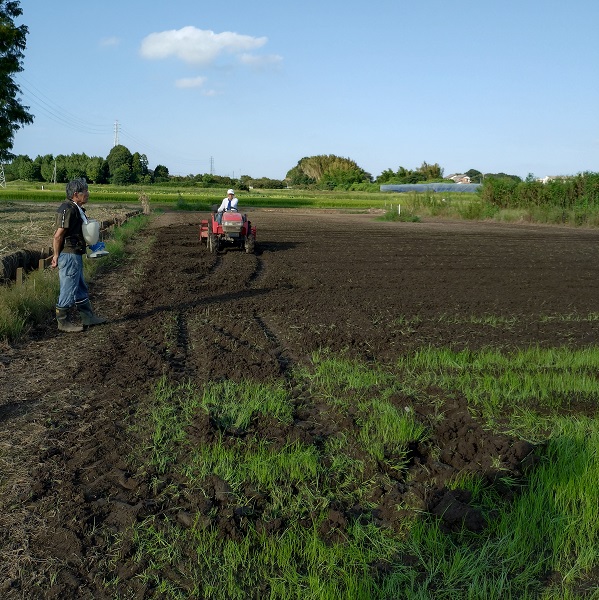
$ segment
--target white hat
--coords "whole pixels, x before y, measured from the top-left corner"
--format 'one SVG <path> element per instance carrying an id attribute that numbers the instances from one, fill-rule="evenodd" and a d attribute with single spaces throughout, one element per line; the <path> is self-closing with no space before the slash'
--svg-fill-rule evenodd
<path id="1" fill-rule="evenodd" d="M 228 189 L 227 194 L 228 196 L 228 194 L 232 194 L 234 195 L 235 193 L 233 189 Z"/>

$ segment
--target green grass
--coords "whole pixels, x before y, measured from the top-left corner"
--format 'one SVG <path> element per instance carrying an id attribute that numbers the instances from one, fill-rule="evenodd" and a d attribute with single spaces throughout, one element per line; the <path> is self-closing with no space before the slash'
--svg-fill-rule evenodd
<path id="1" fill-rule="evenodd" d="M 156 388 L 150 412 L 149 445 L 145 452 L 162 477 L 181 476 L 194 495 L 205 495 L 204 483 L 215 475 L 224 482 L 231 501 L 253 513 L 251 489 L 265 500 L 260 522 L 246 519 L 240 539 L 222 538 L 208 517 L 197 512 L 190 527 L 180 526 L 174 516 L 152 516 L 133 526 L 135 559 L 141 567 L 140 578 L 154 587 L 154 598 L 267 598 L 324 600 L 342 598 L 387 599 L 505 599 L 597 598 L 592 593 L 582 594 L 588 574 L 599 567 L 599 491 L 599 423 L 596 418 L 559 416 L 564 406 L 564 389 L 575 395 L 589 394 L 587 375 L 596 372 L 599 356 L 595 350 L 533 350 L 510 352 L 486 350 L 471 353 L 429 348 L 402 358 L 392 367 L 365 365 L 324 351 L 313 354 L 311 364 L 295 371 L 292 382 L 208 382 L 199 388 L 190 383 L 174 385 L 162 378 Z M 395 394 L 410 391 L 426 401 L 426 389 L 432 380 L 439 389 L 466 395 L 475 410 L 484 405 L 487 417 L 511 415 L 510 426 L 524 437 L 540 440 L 538 465 L 522 481 L 503 480 L 516 493 L 512 502 L 503 499 L 478 475 L 459 476 L 451 485 L 473 492 L 473 500 L 489 517 L 489 526 L 483 533 L 442 534 L 437 523 L 414 509 L 398 531 L 381 529 L 364 516 L 348 524 L 337 542 L 325 542 L 317 531 L 335 500 L 366 505 L 371 483 L 365 475 L 365 460 L 380 460 L 389 445 L 400 448 L 409 441 L 426 441 L 427 431 L 410 410 L 400 410 L 390 401 Z M 300 386 L 307 396 L 355 419 L 361 433 L 354 440 L 339 432 L 320 446 L 293 441 L 281 447 L 252 434 L 252 426 L 264 418 L 285 427 L 294 417 L 289 385 Z M 195 443 L 191 434 L 195 418 L 210 418 L 222 432 L 210 442 Z M 260 523 L 279 518 L 286 526 L 269 535 Z M 528 420 L 521 420 L 521 404 L 531 398 Z M 538 431 L 536 409 L 543 411 L 544 433 Z M 557 573 L 549 587 L 543 582 L 550 573 Z M 492 386 L 483 374 L 494 373 Z"/>
<path id="2" fill-rule="evenodd" d="M 254 189 L 247 191 L 237 191 L 242 209 L 255 207 L 270 208 L 326 208 L 360 212 L 379 210 L 383 211 L 382 220 L 392 220 L 417 222 L 430 217 L 442 217 L 469 220 L 493 220 L 505 222 L 533 222 L 579 226 L 595 227 L 599 225 L 599 211 L 594 203 L 582 202 L 581 206 L 566 210 L 552 205 L 540 205 L 534 201 L 530 206 L 509 207 L 487 199 L 488 194 L 451 192 L 397 193 L 370 191 L 283 189 L 276 190 L 262 189 Z M 93 203 L 118 203 L 139 205 L 141 194 L 147 195 L 152 208 L 162 207 L 180 210 L 208 211 L 213 204 L 221 201 L 227 189 L 197 187 L 186 183 L 179 186 L 173 184 L 165 185 L 133 186 L 89 185 Z M 13 202 L 60 203 L 64 197 L 64 184 L 48 184 L 30 183 L 19 181 L 7 182 L 7 187 L 0 190 L 0 203 Z"/>
<path id="3" fill-rule="evenodd" d="M 58 275 L 47 270 L 41 272 L 37 271 L 30 274 L 26 277 L 23 285 L 0 286 L 0 340 L 13 341 L 18 339 L 29 331 L 31 327 L 46 320 L 53 311 L 58 294 Z"/>
<path id="4" fill-rule="evenodd" d="M 435 385 L 456 393 L 463 394 L 474 408 L 478 409 L 491 424 L 511 414 L 511 427 L 518 428 L 518 420 L 514 415 L 523 415 L 529 410 L 543 414 L 552 414 L 569 409 L 572 404 L 587 403 L 591 406 L 599 395 L 599 379 L 596 374 L 599 368 L 599 349 L 595 347 L 573 350 L 566 348 L 540 349 L 536 347 L 509 352 L 487 349 L 476 352 L 468 350 L 458 351 L 428 347 L 399 359 L 398 366 L 404 375 L 404 381 L 417 388 L 425 388 L 430 385 Z"/>

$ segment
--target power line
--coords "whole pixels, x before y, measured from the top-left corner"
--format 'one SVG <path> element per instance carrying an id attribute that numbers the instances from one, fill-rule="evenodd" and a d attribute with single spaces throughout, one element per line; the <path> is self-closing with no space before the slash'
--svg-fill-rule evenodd
<path id="1" fill-rule="evenodd" d="M 106 126 L 88 122 L 71 113 L 48 98 L 32 84 L 21 75 L 19 77 L 19 86 L 22 91 L 25 102 L 29 103 L 35 106 L 49 118 L 55 122 L 81 132 L 93 135 L 104 135 L 108 132 Z"/>
<path id="2" fill-rule="evenodd" d="M 71 113 L 45 95 L 22 75 L 18 75 L 19 83 L 25 103 L 29 103 L 34 106 L 49 119 L 58 124 L 85 134 L 109 136 L 111 130 L 107 125 L 89 122 Z M 158 146 L 151 144 L 132 133 L 116 121 L 112 127 L 114 145 L 119 145 L 121 136 L 132 141 L 136 146 L 133 150 L 147 155 L 153 154 L 167 157 L 172 161 L 200 172 L 213 171 L 214 164 L 212 156 L 208 167 L 208 161 L 204 161 L 188 156 L 184 157 L 170 151 L 162 145 Z"/>
<path id="3" fill-rule="evenodd" d="M 119 122 L 119 134 L 124 138 L 132 141 L 135 145 L 135 151 L 148 155 L 152 154 L 166 156 L 180 164 L 189 166 L 191 168 L 197 169 L 205 162 L 196 158 L 178 155 L 172 152 L 164 146 L 156 146 L 140 138 L 132 133 Z M 205 171 L 207 170 L 207 165 Z"/>

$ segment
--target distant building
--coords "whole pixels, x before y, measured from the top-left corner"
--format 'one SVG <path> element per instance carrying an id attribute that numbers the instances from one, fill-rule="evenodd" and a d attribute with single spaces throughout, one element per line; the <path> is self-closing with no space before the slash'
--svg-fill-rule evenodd
<path id="1" fill-rule="evenodd" d="M 537 179 L 537 181 L 542 183 L 545 184 L 549 183 L 550 181 L 554 181 L 558 180 L 563 182 L 564 181 L 565 181 L 570 178 L 567 176 L 545 176 L 545 177 Z"/>
<path id="2" fill-rule="evenodd" d="M 472 183 L 470 177 L 464 174 L 453 174 L 447 178 L 452 180 L 457 184 L 468 184 Z"/>

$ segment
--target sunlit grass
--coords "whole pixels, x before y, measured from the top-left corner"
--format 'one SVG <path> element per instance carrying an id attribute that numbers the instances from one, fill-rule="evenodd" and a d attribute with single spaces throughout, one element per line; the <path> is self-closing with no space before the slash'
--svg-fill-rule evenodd
<path id="1" fill-rule="evenodd" d="M 582 349 L 555 348 L 551 349 L 532 348 L 508 352 L 492 349 L 475 352 L 467 350 L 457 351 L 427 347 L 399 359 L 398 367 L 406 376 L 408 382 L 416 387 L 425 387 L 433 384 L 463 394 L 473 406 L 481 409 L 486 416 L 491 419 L 498 415 L 507 416 L 503 411 L 516 411 L 528 406 L 550 411 L 568 408 L 572 403 L 589 402 L 599 397 L 599 379 L 596 374 L 599 368 L 599 349 L 594 347 Z"/>
<path id="2" fill-rule="evenodd" d="M 280 383 L 272 385 L 250 382 L 240 384 L 230 381 L 207 384 L 200 401 L 200 404 L 222 428 L 246 429 L 250 424 L 253 418 L 262 415 L 270 415 L 278 420 L 288 423 L 292 421 L 292 407 L 288 400 L 288 392 Z"/>
<path id="3" fill-rule="evenodd" d="M 221 536 L 210 515 L 196 513 L 191 527 L 182 527 L 174 518 L 152 516 L 134 526 L 136 560 L 143 566 L 140 576 L 162 598 L 237 598 L 258 597 L 326 600 L 340 597 L 369 599 L 482 598 L 581 598 L 574 590 L 599 563 L 597 552 L 599 537 L 599 426 L 596 418 L 563 418 L 556 411 L 542 417 L 546 444 L 539 448 L 540 463 L 522 480 L 504 476 L 501 484 L 515 492 L 512 502 L 503 498 L 489 481 L 474 473 L 458 475 L 448 486 L 471 491 L 473 505 L 481 507 L 490 524 L 482 533 L 465 532 L 449 535 L 440 531 L 438 523 L 415 509 L 396 531 L 380 529 L 366 513 L 348 522 L 336 541 L 324 541 L 318 530 L 335 502 L 366 506 L 372 482 L 365 478 L 366 460 L 384 460 L 391 448 L 397 453 L 407 441 L 426 440 L 426 428 L 416 420 L 409 404 L 399 409 L 390 400 L 399 390 L 421 388 L 418 398 L 423 399 L 432 379 L 449 394 L 469 392 L 468 400 L 478 407 L 492 388 L 476 384 L 487 369 L 495 374 L 497 397 L 507 385 L 509 373 L 528 373 L 508 383 L 513 395 L 523 398 L 543 392 L 547 407 L 559 406 L 563 390 L 554 377 L 545 377 L 552 370 L 587 374 L 597 367 L 597 353 L 591 348 L 579 351 L 533 349 L 511 353 L 488 350 L 471 353 L 429 348 L 402 358 L 394 367 L 366 365 L 326 352 L 314 353 L 312 363 L 294 372 L 294 383 L 306 390 L 305 403 L 312 398 L 356 419 L 360 434 L 351 438 L 339 431 L 321 444 L 290 441 L 282 446 L 255 435 L 245 435 L 260 419 L 273 419 L 283 427 L 292 423 L 295 407 L 286 390 L 290 383 L 213 382 L 197 387 L 190 383 L 173 385 L 163 378 L 154 393 L 151 456 L 163 475 L 183 476 L 193 494 L 204 495 L 203 485 L 214 476 L 225 482 L 230 505 L 239 507 L 240 539 Z M 211 443 L 193 444 L 193 420 L 206 414 L 217 429 Z M 535 409 L 518 407 L 515 429 L 523 434 L 540 435 Z M 586 388 L 584 376 L 577 387 L 575 377 L 565 387 L 575 394 Z M 550 572 L 560 573 L 559 582 L 544 588 L 543 578 Z M 267 534 L 266 523 L 277 518 L 283 526 Z M 503 405 L 489 404 L 487 408 L 503 411 Z M 255 493 L 261 497 L 260 509 L 255 504 Z"/>
<path id="4" fill-rule="evenodd" d="M 402 596 L 388 596 L 390 592 L 400 593 L 406 584 L 410 586 L 415 574 L 398 570 L 392 580 L 381 586 L 371 565 L 393 563 L 397 552 L 397 544 L 392 535 L 369 524 L 356 524 L 347 530 L 345 544 L 326 544 L 319 536 L 317 527 L 306 528 L 295 522 L 282 532 L 270 535 L 251 527 L 241 541 L 223 540 L 215 529 L 197 524 L 186 530 L 152 518 L 135 527 L 135 541 L 139 560 L 148 560 L 148 566 L 141 577 L 167 598 L 212 598 L 216 599 L 281 598 L 332 600 L 340 598 L 371 599 Z M 185 560 L 177 562 L 181 570 L 176 578 L 164 576 L 182 548 L 185 553 Z"/>
<path id="5" fill-rule="evenodd" d="M 0 340 L 14 341 L 24 335 L 32 326 L 44 322 L 53 311 L 58 295 L 58 275 L 49 271 L 35 271 L 25 277 L 23 285 L 0 286 Z"/>

